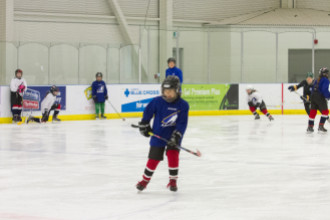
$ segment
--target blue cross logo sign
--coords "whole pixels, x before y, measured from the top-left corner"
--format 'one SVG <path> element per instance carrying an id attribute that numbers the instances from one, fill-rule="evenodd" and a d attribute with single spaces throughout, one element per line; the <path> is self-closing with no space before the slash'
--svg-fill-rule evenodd
<path id="1" fill-rule="evenodd" d="M 124 93 L 126 97 L 128 97 L 130 93 L 128 89 L 129 88 L 127 88 Z"/>

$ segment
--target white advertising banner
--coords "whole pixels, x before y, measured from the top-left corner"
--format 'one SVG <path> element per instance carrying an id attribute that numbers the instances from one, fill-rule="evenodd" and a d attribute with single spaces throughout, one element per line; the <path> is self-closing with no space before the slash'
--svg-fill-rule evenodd
<path id="1" fill-rule="evenodd" d="M 126 85 L 108 85 L 109 99 L 117 109 L 119 111 L 123 113 L 130 112 L 142 112 L 146 106 L 153 98 L 161 95 L 161 86 L 157 84 L 147 84 L 137 85 L 130 84 Z"/>
<path id="2" fill-rule="evenodd" d="M 246 89 L 247 85 L 252 85 L 261 95 L 268 109 L 281 109 L 282 101 L 282 84 L 239 84 L 239 110 L 248 110 L 249 108 L 248 104 L 247 103 L 247 96 Z"/>
<path id="3" fill-rule="evenodd" d="M 161 89 L 159 84 L 116 84 L 114 85 L 107 85 L 109 100 L 114 106 L 118 112 L 126 113 L 131 112 L 142 112 L 151 99 L 157 96 L 161 95 Z M 256 90 L 260 92 L 269 110 L 270 109 L 275 109 L 280 110 L 282 107 L 282 94 L 283 96 L 283 106 L 284 110 L 293 109 L 304 109 L 304 104 L 297 93 L 288 91 L 288 86 L 293 84 L 283 84 L 283 94 L 282 91 L 282 83 L 276 84 L 252 84 Z M 94 114 L 95 112 L 93 99 L 91 97 L 91 90 L 89 85 L 67 85 L 66 88 L 66 93 L 64 98 L 66 99 L 66 109 L 61 112 L 61 115 L 73 115 Z M 2 118 L 11 117 L 10 100 L 10 91 L 8 86 L 0 86 L 0 117 Z M 247 110 L 248 108 L 245 89 L 248 84 L 239 84 L 239 110 Z M 114 109 L 110 105 L 106 103 L 105 113 L 115 113 Z M 37 111 L 32 113 L 35 115 L 41 115 L 41 112 Z M 302 95 L 302 88 L 296 92 Z M 41 97 L 45 97 L 42 94 Z"/>

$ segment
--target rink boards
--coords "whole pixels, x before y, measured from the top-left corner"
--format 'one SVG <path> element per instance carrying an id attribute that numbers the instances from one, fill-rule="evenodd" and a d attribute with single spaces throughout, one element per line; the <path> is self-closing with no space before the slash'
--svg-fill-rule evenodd
<path id="1" fill-rule="evenodd" d="M 189 102 L 191 108 L 190 113 L 191 116 L 224 115 L 243 115 L 250 114 L 247 103 L 245 90 L 246 84 L 193 84 L 182 86 L 183 97 Z M 121 113 L 123 117 L 140 117 L 145 107 L 153 97 L 161 95 L 160 85 L 156 84 L 111 84 L 107 86 L 109 95 L 109 99 L 116 109 Z M 290 84 L 283 84 L 280 83 L 276 84 L 252 84 L 261 94 L 268 108 L 272 114 L 305 114 L 303 104 L 298 94 L 289 92 L 287 88 Z M 94 118 L 94 104 L 91 98 L 91 90 L 89 85 L 62 85 L 66 89 L 65 100 L 66 109 L 61 111 L 60 116 L 61 120 L 88 120 Z M 10 98 L 10 91 L 8 86 L 0 86 L 0 123 L 11 123 Z M 108 118 L 118 118 L 118 116 L 107 102 L 105 111 Z M 33 115 L 37 116 L 41 115 L 41 111 L 34 111 Z M 297 92 L 302 94 L 302 89 Z M 42 88 L 47 86 L 37 86 Z M 44 97 L 45 93 L 40 96 Z"/>

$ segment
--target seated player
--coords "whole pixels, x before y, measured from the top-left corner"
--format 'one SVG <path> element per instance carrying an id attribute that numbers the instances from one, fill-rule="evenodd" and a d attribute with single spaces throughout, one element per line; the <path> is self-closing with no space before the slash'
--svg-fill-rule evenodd
<path id="1" fill-rule="evenodd" d="M 23 71 L 21 69 L 17 69 L 15 72 L 15 78 L 12 79 L 10 84 L 11 96 L 11 108 L 13 116 L 13 123 L 22 121 L 21 115 L 22 109 L 23 95 L 27 88 L 27 84 L 25 80 L 22 76 L 23 75 Z"/>
<path id="2" fill-rule="evenodd" d="M 246 88 L 247 95 L 247 100 L 250 110 L 253 114 L 254 115 L 256 120 L 260 119 L 260 117 L 258 113 L 256 111 L 259 107 L 263 114 L 267 116 L 270 121 L 275 120 L 267 110 L 265 103 L 262 98 L 262 97 L 259 92 L 256 91 L 252 85 L 248 85 Z"/>
<path id="3" fill-rule="evenodd" d="M 153 99 L 148 105 L 144 111 L 143 117 L 139 125 L 141 134 L 146 137 L 150 137 L 149 132 L 152 132 L 168 140 L 168 143 L 154 137 L 151 137 L 150 143 L 149 158 L 144 172 L 143 179 L 136 185 L 137 189 L 141 191 L 145 189 L 151 178 L 159 162 L 163 160 L 164 151 L 166 152 L 168 163 L 170 180 L 167 186 L 171 191 L 177 191 L 177 183 L 179 164 L 179 150 L 176 146 L 180 145 L 184 134 L 187 127 L 189 106 L 187 102 L 181 98 L 181 88 L 179 78 L 175 76 L 169 76 L 162 82 L 162 95 Z M 153 126 L 151 129 L 150 123 L 151 118 L 154 118 Z"/>
<path id="4" fill-rule="evenodd" d="M 293 85 L 288 87 L 288 89 L 292 92 L 297 90 L 302 87 L 303 87 L 303 96 L 299 97 L 303 100 L 306 112 L 309 116 L 310 112 L 310 108 L 311 104 L 310 99 L 313 85 L 314 77 L 312 72 L 308 72 L 307 75 L 306 80 L 304 80 L 297 85 Z"/>
<path id="5" fill-rule="evenodd" d="M 52 121 L 54 122 L 58 122 L 61 120 L 57 118 L 57 117 L 60 111 L 61 105 L 58 103 L 56 103 L 56 99 L 58 94 L 59 94 L 59 88 L 54 85 L 53 85 L 47 93 L 46 97 L 42 100 L 41 104 L 42 118 L 39 118 L 30 116 L 27 121 L 28 124 L 31 120 L 32 121 L 39 123 L 44 123 L 48 121 L 49 117 L 51 111 L 54 110 L 53 118 Z"/>

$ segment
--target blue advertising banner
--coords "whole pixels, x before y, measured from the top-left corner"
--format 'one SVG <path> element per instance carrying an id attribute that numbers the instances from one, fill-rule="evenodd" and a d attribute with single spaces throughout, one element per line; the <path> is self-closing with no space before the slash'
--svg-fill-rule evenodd
<path id="1" fill-rule="evenodd" d="M 148 98 L 150 99 L 139 100 L 134 102 L 123 104 L 122 105 L 122 112 L 143 112 L 145 108 L 153 98 Z"/>
<path id="2" fill-rule="evenodd" d="M 30 110 L 39 111 L 41 106 L 41 104 L 40 104 L 50 90 L 51 86 L 29 86 L 27 90 L 23 96 L 23 106 L 24 110 Z M 60 92 L 56 99 L 56 102 L 61 104 L 61 110 L 66 110 L 66 87 L 64 86 L 58 86 Z"/>

